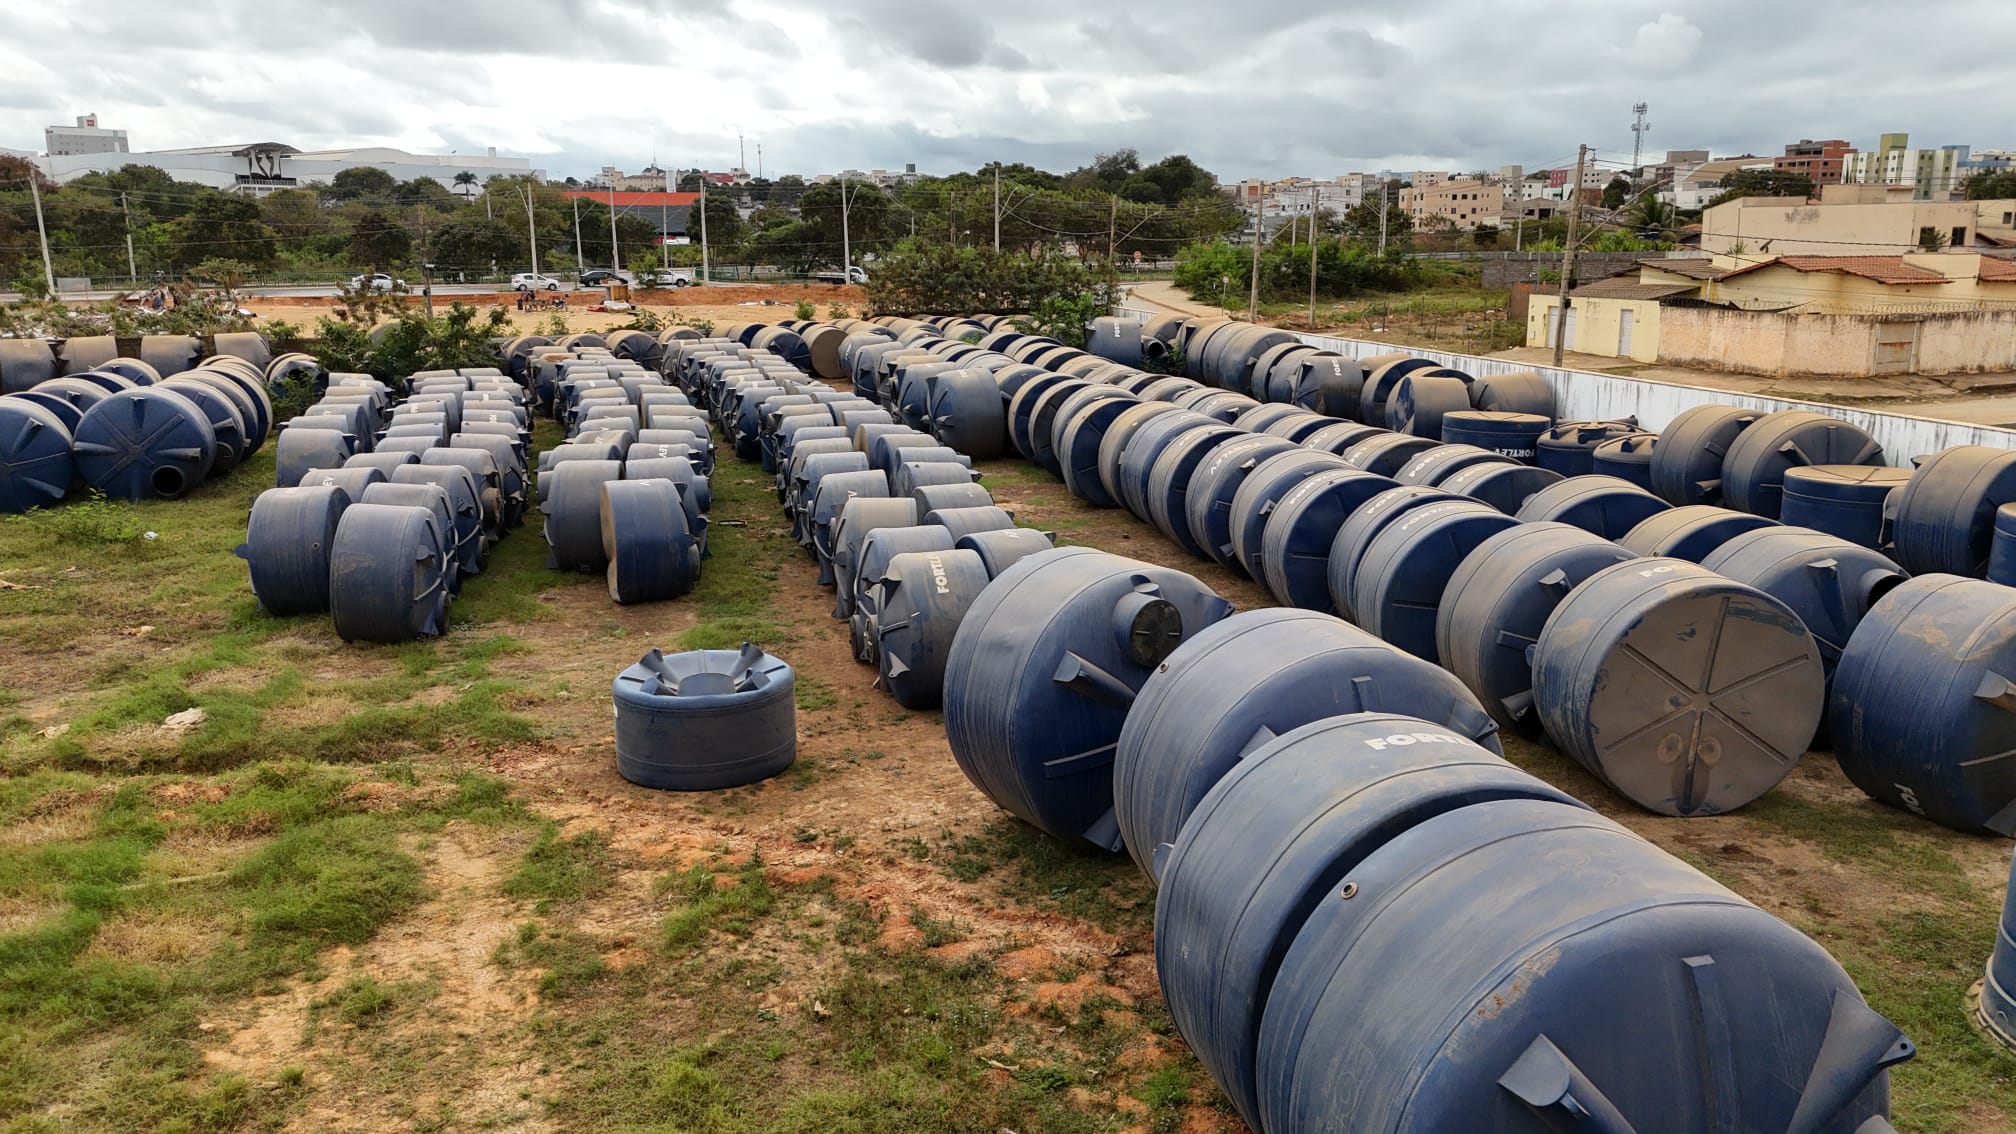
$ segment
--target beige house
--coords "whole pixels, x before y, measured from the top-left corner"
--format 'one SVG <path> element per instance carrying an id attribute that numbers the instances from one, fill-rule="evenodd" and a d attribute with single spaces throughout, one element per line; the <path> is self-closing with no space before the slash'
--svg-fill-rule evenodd
<path id="1" fill-rule="evenodd" d="M 1896 255 L 1930 249 L 1964 250 L 1995 243 L 1980 237 L 1984 217 L 2000 222 L 2009 213 L 2013 227 L 2003 230 L 2016 238 L 2016 201 L 1983 202 L 1963 201 L 1939 202 L 1913 199 L 1910 186 L 1832 185 L 1823 187 L 1819 205 L 1791 198 L 1745 197 L 1710 208 L 1703 214 L 1701 250 L 1716 255 L 1747 257 L 1752 263 L 1784 255 Z"/>
<path id="2" fill-rule="evenodd" d="M 1504 211 L 1504 187 L 1475 180 L 1455 180 L 1424 187 L 1418 183 L 1402 192 L 1402 203 L 1418 228 L 1434 217 L 1447 218 L 1457 230 L 1470 231 L 1481 225 L 1498 225 Z"/>
<path id="3" fill-rule="evenodd" d="M 1898 373 L 1945 374 L 2016 371 L 2016 260 L 1952 252 L 1875 256 L 1783 256 L 1756 263 L 1747 257 L 1643 259 L 1636 280 L 1619 276 L 1573 290 L 1564 326 L 1557 318 L 1557 297 L 1533 295 L 1528 308 L 1527 345 L 1551 347 L 1559 336 L 1568 350 L 1623 359 L 1755 374 L 1860 377 Z"/>

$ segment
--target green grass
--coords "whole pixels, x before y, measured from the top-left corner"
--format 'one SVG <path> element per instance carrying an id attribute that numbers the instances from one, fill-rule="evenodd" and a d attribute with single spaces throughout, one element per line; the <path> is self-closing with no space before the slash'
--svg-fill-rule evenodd
<path id="1" fill-rule="evenodd" d="M 768 647 L 781 641 L 785 634 L 775 615 L 775 595 L 780 570 L 807 570 L 807 559 L 779 520 L 773 483 L 758 467 L 728 459 L 718 463 L 713 481 L 712 525 L 709 531 L 710 559 L 706 561 L 700 582 L 686 599 L 700 621 L 681 636 L 679 644 L 684 649 L 737 649 L 745 641 Z"/>
<path id="2" fill-rule="evenodd" d="M 674 954 L 700 944 L 711 929 L 746 937 L 758 919 L 768 915 L 775 908 L 775 896 L 760 859 L 753 858 L 733 873 L 720 875 L 703 865 L 696 865 L 683 873 L 661 880 L 660 891 L 671 896 L 674 904 L 661 920 L 661 946 Z"/>
<path id="3" fill-rule="evenodd" d="M 1106 930 L 1145 933 L 1153 928 L 1153 887 L 1128 858 L 1072 849 L 1020 822 L 996 818 L 978 836 L 948 837 L 926 851 L 952 878 L 963 883 L 981 883 L 1000 899 L 1084 921 Z"/>
<path id="4" fill-rule="evenodd" d="M 579 901 L 604 892 L 609 884 L 612 865 L 606 839 L 595 831 L 586 831 L 565 839 L 560 836 L 557 825 L 549 823 L 542 828 L 514 875 L 504 885 L 505 894 L 544 903 Z"/>

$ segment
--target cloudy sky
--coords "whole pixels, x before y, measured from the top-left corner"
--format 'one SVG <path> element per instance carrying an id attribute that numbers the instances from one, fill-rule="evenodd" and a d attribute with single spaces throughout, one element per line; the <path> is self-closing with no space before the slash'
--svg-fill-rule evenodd
<path id="1" fill-rule="evenodd" d="M 2003 0 L 1840 0 L 1791 6 L 1745 0 L 1411 0 L 1408 4 L 1283 0 L 1009 0 L 179 0 L 26 0 L 0 4 L 0 147 L 40 150 L 43 126 L 95 111 L 103 125 L 128 130 L 135 150 L 272 140 L 307 149 L 366 144 L 526 156 L 555 176 L 660 163 L 732 168 L 740 133 L 768 175 L 882 167 L 951 173 L 997 159 L 1068 170 L 1102 150 L 1133 146 L 1147 158 L 1183 151 L 1225 179 L 1383 169 L 1545 167 L 1571 162 L 1579 141 L 1614 163 L 1630 157 L 1632 102 L 1652 104 L 1647 148 L 1769 153 L 1799 137 L 1842 137 L 1867 147 L 1881 131 L 1908 130 L 1916 144 L 2016 148 L 2006 45 L 2016 41 L 2016 4 Z"/>

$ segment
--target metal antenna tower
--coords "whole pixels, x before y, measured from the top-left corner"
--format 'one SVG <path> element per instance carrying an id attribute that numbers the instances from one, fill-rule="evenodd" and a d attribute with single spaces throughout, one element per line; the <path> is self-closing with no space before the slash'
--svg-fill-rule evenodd
<path id="1" fill-rule="evenodd" d="M 1636 102 L 1632 108 L 1634 119 L 1631 129 L 1634 135 L 1634 145 L 1632 169 L 1634 178 L 1642 165 L 1642 147 L 1644 136 L 1651 128 L 1651 123 L 1646 119 L 1649 108 L 1647 102 Z"/>

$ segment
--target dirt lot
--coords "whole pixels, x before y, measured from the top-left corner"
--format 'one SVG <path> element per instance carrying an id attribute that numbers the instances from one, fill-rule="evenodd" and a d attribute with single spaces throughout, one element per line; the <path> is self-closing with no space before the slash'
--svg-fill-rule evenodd
<path id="1" fill-rule="evenodd" d="M 818 319 L 861 314 L 866 296 L 861 287 L 814 284 L 760 285 L 712 285 L 692 288 L 644 290 L 632 293 L 635 306 L 670 323 L 715 322 L 770 322 L 794 317 L 793 308 L 800 299 L 812 302 Z M 596 312 L 585 309 L 606 299 L 601 291 L 535 293 L 540 302 L 549 302 L 555 294 L 566 296 L 567 309 L 517 310 L 515 293 L 501 292 L 490 295 L 436 297 L 437 313 L 456 301 L 477 307 L 485 316 L 492 307 L 504 309 L 513 326 L 525 334 L 549 330 L 555 315 L 563 320 L 568 332 L 601 331 L 631 323 L 636 316 L 631 312 Z M 318 319 L 335 314 L 330 299 L 314 297 L 263 297 L 246 300 L 244 305 L 266 323 L 279 320 L 310 330 Z M 408 299 L 417 308 L 418 299 Z"/>
<path id="2" fill-rule="evenodd" d="M 514 532 L 464 590 L 445 638 L 398 647 L 344 646 L 322 616 L 280 620 L 260 614 L 232 557 L 250 500 L 273 477 L 270 453 L 188 500 L 129 509 L 87 504 L 0 526 L 0 918 L 0 1119 L 15 1129 L 681 1131 L 1233 1131 L 1241 1128 L 1172 1030 L 1154 979 L 1151 888 L 1128 861 L 1067 852 L 1001 815 L 953 765 L 938 714 L 906 712 L 873 688 L 807 559 L 789 540 L 767 476 L 729 459 L 717 470 L 712 558 L 699 591 L 677 602 L 618 608 L 597 578 L 547 571 L 536 527 Z M 1992 946 L 2008 845 L 1951 835 L 1869 802 L 1817 753 L 1775 794 L 1739 815 L 1680 822 L 1638 814 L 1558 753 L 1514 742 L 1508 754 L 1821 940 L 1923 1051 L 1895 1075 L 1901 1131 L 1988 1134 L 2016 1130 L 2016 1061 L 1989 1049 L 1965 1024 L 1960 1002 Z M 689 796 L 637 789 L 613 772 L 608 681 L 650 647 L 731 647 L 748 637 L 790 660 L 797 670 L 801 758 L 785 776 L 749 789 Z M 1243 608 L 1268 602 L 1256 585 L 1193 559 L 1125 513 L 1093 511 L 1031 465 L 1003 460 L 983 480 L 1027 527 L 1192 572 Z M 192 707 L 206 719 L 181 731 L 163 722 Z"/>

